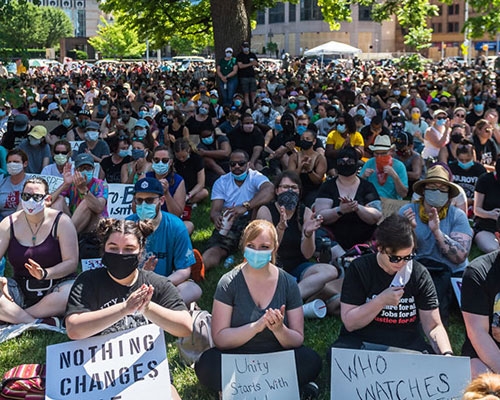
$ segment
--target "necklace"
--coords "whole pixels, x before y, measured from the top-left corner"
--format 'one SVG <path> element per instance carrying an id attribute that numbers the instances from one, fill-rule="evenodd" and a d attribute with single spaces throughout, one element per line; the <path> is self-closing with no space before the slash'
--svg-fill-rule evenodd
<path id="1" fill-rule="evenodd" d="M 33 246 L 35 245 L 36 241 L 37 235 L 44 221 L 45 215 L 43 217 L 38 227 L 35 232 L 33 230 L 30 223 L 27 218 L 26 214 L 24 214 L 25 216 L 26 221 L 30 230 L 32 234 L 32 240 Z"/>

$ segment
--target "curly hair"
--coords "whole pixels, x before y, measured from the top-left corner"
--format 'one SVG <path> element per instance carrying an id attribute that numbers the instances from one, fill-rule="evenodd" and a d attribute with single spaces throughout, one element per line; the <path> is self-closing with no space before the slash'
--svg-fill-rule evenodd
<path id="1" fill-rule="evenodd" d="M 462 400 L 496 400 L 500 399 L 500 375 L 492 373 L 487 373 L 479 376 L 470 383 L 466 388 L 463 395 Z"/>
<path id="2" fill-rule="evenodd" d="M 125 235 L 129 234 L 133 235 L 137 238 L 141 252 L 145 249 L 146 239 L 154 230 L 154 227 L 151 221 L 137 221 L 137 222 L 126 220 L 121 220 L 110 218 L 105 219 L 101 219 L 98 224 L 96 231 L 97 235 L 100 239 L 101 245 L 103 250 L 105 245 L 112 233 L 121 233 Z"/>

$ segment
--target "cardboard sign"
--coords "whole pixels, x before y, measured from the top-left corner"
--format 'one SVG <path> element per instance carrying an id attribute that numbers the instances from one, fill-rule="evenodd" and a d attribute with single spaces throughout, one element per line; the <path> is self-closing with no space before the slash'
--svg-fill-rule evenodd
<path id="1" fill-rule="evenodd" d="M 113 183 L 108 185 L 109 191 L 108 199 L 107 204 L 109 217 L 117 219 L 124 219 L 128 216 L 132 214 L 132 209 L 133 191 L 134 185 L 128 184 L 117 184 Z"/>
<path id="2" fill-rule="evenodd" d="M 452 357 L 432 355 L 400 353 L 396 352 L 377 352 L 364 350 L 342 349 L 332 348 L 331 379 L 331 400 L 357 399 L 412 400 L 432 400 L 461 398 L 464 389 L 470 380 L 470 359 L 466 357 Z"/>
<path id="3" fill-rule="evenodd" d="M 452 277 L 451 280 L 451 282 L 459 307 L 461 307 L 461 294 L 462 282 L 462 278 L 460 277 Z"/>
<path id="4" fill-rule="evenodd" d="M 222 371 L 222 378 L 223 400 L 244 400 L 242 399 L 252 400 L 256 399 L 263 400 L 299 400 L 299 393 L 298 382 L 296 373 L 294 352 L 290 350 L 281 352 L 258 354 L 222 354 L 222 359 L 221 363 Z"/>
<path id="5" fill-rule="evenodd" d="M 82 272 L 103 267 L 102 260 L 101 258 L 93 258 L 91 259 L 81 259 L 82 271 Z"/>
<path id="6" fill-rule="evenodd" d="M 151 324 L 130 330 L 86 339 L 47 346 L 46 351 L 47 364 L 46 381 L 46 399 L 53 400 L 73 399 L 84 400 L 111 400 L 115 399 L 128 400 L 137 400 L 146 395 L 151 399 L 171 399 L 170 379 L 163 331 L 157 326 Z"/>
<path id="7" fill-rule="evenodd" d="M 47 181 L 47 182 L 49 186 L 49 193 L 53 193 L 56 190 L 62 185 L 64 181 L 62 177 L 58 177 L 50 175 L 32 174 L 27 174 L 27 179 L 34 177 L 42 178 Z"/>

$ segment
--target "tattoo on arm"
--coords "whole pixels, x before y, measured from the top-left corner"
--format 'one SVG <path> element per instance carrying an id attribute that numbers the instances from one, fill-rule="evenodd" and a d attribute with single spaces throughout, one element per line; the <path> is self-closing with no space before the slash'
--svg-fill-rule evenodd
<path id="1" fill-rule="evenodd" d="M 471 244 L 471 239 L 469 236 L 460 234 L 453 234 L 453 232 L 450 236 L 443 234 L 444 241 L 444 245 L 442 249 L 442 253 L 448 258 L 453 261 L 466 257 L 469 251 Z"/>

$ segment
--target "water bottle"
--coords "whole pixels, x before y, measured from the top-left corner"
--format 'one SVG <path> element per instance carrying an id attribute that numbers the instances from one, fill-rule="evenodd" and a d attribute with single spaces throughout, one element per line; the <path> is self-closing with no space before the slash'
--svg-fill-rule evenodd
<path id="1" fill-rule="evenodd" d="M 224 265 L 224 268 L 228 269 L 234 265 L 235 260 L 234 256 L 231 255 L 227 257 L 223 265 Z"/>
<path id="2" fill-rule="evenodd" d="M 5 257 L 2 257 L 0 260 L 0 276 L 4 276 L 6 261 Z"/>

